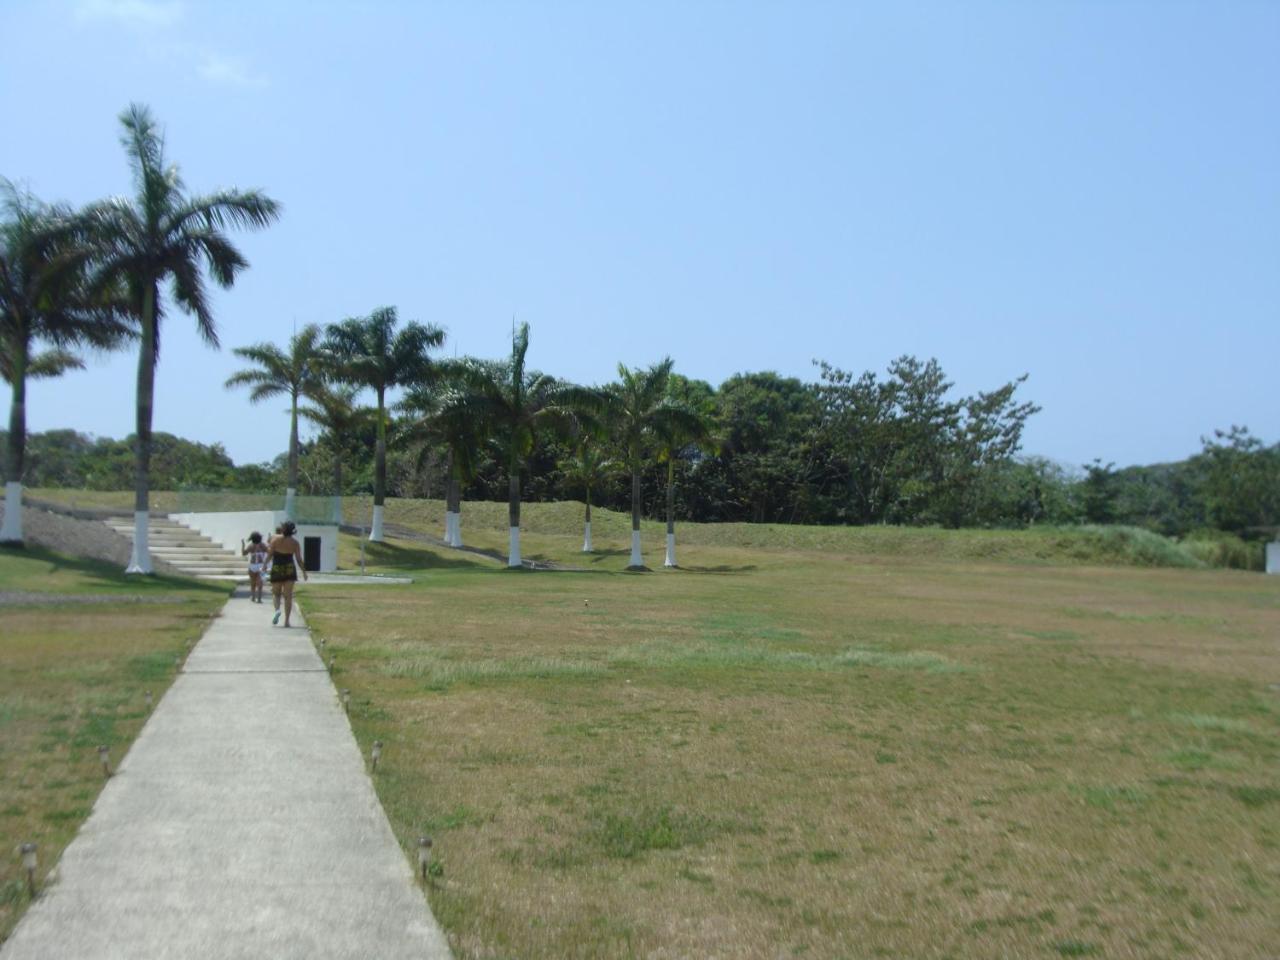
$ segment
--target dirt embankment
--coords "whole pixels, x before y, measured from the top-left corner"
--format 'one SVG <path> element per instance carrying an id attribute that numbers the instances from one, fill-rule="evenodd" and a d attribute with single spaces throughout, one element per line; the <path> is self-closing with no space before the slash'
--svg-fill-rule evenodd
<path id="1" fill-rule="evenodd" d="M 67 555 L 118 564 L 122 570 L 128 563 L 131 552 L 131 539 L 117 533 L 99 520 L 80 519 L 25 505 L 23 515 L 23 542 Z M 179 575 L 179 571 L 167 563 L 153 557 L 153 565 L 157 573 Z M 4 506 L 0 502 L 0 522 L 4 515 Z"/>

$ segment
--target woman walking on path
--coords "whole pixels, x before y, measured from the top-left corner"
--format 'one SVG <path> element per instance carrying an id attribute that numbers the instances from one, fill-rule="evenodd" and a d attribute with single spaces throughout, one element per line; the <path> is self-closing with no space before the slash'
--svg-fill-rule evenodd
<path id="1" fill-rule="evenodd" d="M 300 545 L 294 536 L 296 523 L 286 520 L 281 526 L 281 534 L 271 539 L 271 562 L 269 575 L 272 587 L 275 612 L 272 623 L 279 623 L 282 594 L 284 601 L 285 627 L 289 627 L 293 601 L 293 589 L 300 570 L 304 582 L 307 578 Z"/>
<path id="2" fill-rule="evenodd" d="M 250 596 L 251 602 L 261 603 L 263 594 L 263 578 L 264 570 L 270 552 L 267 544 L 263 543 L 262 536 L 259 532 L 255 531 L 250 534 L 248 547 L 242 538 L 242 556 L 249 556 L 248 570 L 250 582 Z"/>

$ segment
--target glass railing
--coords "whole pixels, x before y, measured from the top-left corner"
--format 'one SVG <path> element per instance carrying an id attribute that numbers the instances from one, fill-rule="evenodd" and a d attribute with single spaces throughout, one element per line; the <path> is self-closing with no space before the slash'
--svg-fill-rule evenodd
<path id="1" fill-rule="evenodd" d="M 286 511 L 285 494 L 254 493 L 230 490 L 183 489 L 177 492 L 175 513 L 212 513 L 266 511 Z M 289 519 L 299 524 L 318 525 L 332 525 L 337 523 L 337 509 L 334 498 L 330 496 L 309 496 L 299 495 L 294 497 Z"/>

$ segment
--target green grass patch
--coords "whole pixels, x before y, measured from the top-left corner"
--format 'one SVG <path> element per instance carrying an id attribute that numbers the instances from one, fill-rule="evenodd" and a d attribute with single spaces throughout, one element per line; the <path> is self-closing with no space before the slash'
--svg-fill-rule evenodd
<path id="1" fill-rule="evenodd" d="M 993 535 L 993 557 L 972 558 L 981 537 L 948 540 L 936 531 L 834 531 L 819 551 L 812 531 L 780 531 L 761 547 L 681 541 L 682 570 L 623 576 L 624 542 L 611 543 L 607 516 L 594 531 L 602 554 L 583 558 L 569 511 L 530 511 L 529 552 L 584 569 L 509 576 L 493 561 L 403 540 L 390 545 L 415 584 L 378 591 L 311 585 L 303 600 L 308 619 L 338 657 L 358 739 L 391 744 L 375 784 L 404 849 L 431 832 L 449 873 L 427 892 L 460 957 L 791 956 L 988 956 L 1173 954 L 1257 956 L 1270 947 L 1257 918 L 1267 914 L 1274 885 L 1265 869 L 1280 831 L 1279 701 L 1266 688 L 1280 626 L 1280 582 L 1223 571 L 1077 564 L 1025 554 L 1003 563 L 1010 540 Z M 465 504 L 464 537 L 500 550 L 506 523 L 488 532 Z M 434 525 L 431 503 L 399 504 L 400 518 Z"/>
<path id="2" fill-rule="evenodd" d="M 0 845 L 7 850 L 29 840 L 40 845 L 40 883 L 89 813 L 103 783 L 95 748 L 106 744 L 117 763 L 145 721 L 144 693 L 150 689 L 158 701 L 174 675 L 173 657 L 189 648 L 228 596 L 228 588 L 179 578 L 126 577 L 119 569 L 35 549 L 0 551 L 0 591 L 19 590 L 51 595 L 88 594 L 106 602 L 11 605 L 0 607 L 0 765 Z M 0 856 L 0 941 L 6 938 L 29 901 L 16 857 Z M 137 597 L 164 601 L 139 603 Z"/>

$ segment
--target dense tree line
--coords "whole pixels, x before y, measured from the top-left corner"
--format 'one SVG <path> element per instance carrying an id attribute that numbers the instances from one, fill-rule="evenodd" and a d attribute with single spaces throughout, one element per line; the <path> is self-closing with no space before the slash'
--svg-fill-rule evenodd
<path id="1" fill-rule="evenodd" d="M 768 372 L 738 374 L 718 386 L 676 375 L 669 357 L 645 367 L 618 366 L 616 380 L 593 387 L 573 384 L 528 366 L 529 327 L 513 330 L 511 354 L 499 360 L 433 358 L 446 336 L 437 325 L 401 321 L 394 306 L 301 330 L 284 345 L 258 343 L 234 350 L 249 366 L 227 380 L 228 389 L 248 388 L 250 402 L 289 398 L 288 450 L 273 464 L 236 467 L 223 450 L 152 432 L 154 379 L 163 319 L 175 310 L 187 313 L 208 345 L 219 346 L 205 280 L 228 288 L 248 264 L 226 235 L 227 228 L 265 228 L 280 215 L 278 203 L 259 191 L 229 190 L 194 196 L 165 157 L 162 133 L 146 108 L 134 105 L 121 115 L 121 136 L 135 192 L 74 209 L 47 205 L 0 181 L 0 374 L 13 390 L 6 444 L 6 510 L 0 542 L 21 543 L 21 486 L 64 485 L 135 489 L 135 533 L 130 572 L 150 573 L 147 530 L 150 486 L 284 490 L 287 512 L 297 494 L 373 493 L 372 539 L 381 539 L 385 496 L 441 496 L 447 501 L 445 540 L 461 547 L 461 510 L 465 499 L 507 499 L 511 532 L 509 564 L 519 565 L 520 503 L 525 500 L 584 499 L 584 549 L 591 550 L 590 503 L 631 510 L 633 566 L 641 565 L 640 518 L 666 517 L 666 566 L 675 566 L 675 520 L 840 524 L 926 524 L 952 527 L 1125 522 L 1176 535 L 1207 527 L 1257 538 L 1277 522 L 1280 454 L 1236 426 L 1207 440 L 1201 453 L 1184 463 L 1120 470 L 1097 461 L 1078 473 L 1048 461 L 1019 456 L 1024 426 L 1039 408 L 1017 396 L 1025 376 L 971 396 L 956 396 L 938 361 L 902 356 L 878 372 L 853 373 L 821 361 L 813 383 Z M 136 432 L 124 441 L 92 439 L 68 430 L 26 437 L 25 382 L 76 368 L 80 345 L 111 349 L 131 343 L 137 347 Z M 316 441 L 300 442 L 302 420 L 320 427 Z"/>
<path id="2" fill-rule="evenodd" d="M 1121 468 L 1096 462 L 1073 469 L 1043 458 L 1008 454 L 992 462 L 968 461 L 964 469 L 937 470 L 937 464 L 963 451 L 908 446 L 928 433 L 886 420 L 876 442 L 861 447 L 847 435 L 842 449 L 834 415 L 823 398 L 821 386 L 767 372 L 735 375 L 717 387 L 673 377 L 672 389 L 709 412 L 718 447 L 675 459 L 674 509 L 679 520 L 710 521 L 926 524 L 1017 527 L 1039 524 L 1112 523 L 1134 525 L 1179 538 L 1198 530 L 1221 530 L 1253 539 L 1271 537 L 1280 521 L 1280 444 L 1268 447 L 1242 427 L 1216 432 L 1196 455 L 1180 462 Z M 30 435 L 23 481 L 30 486 L 126 489 L 133 482 L 132 440 L 95 439 L 68 429 Z M 220 444 L 203 445 L 158 432 L 153 439 L 153 476 L 156 489 L 200 488 L 278 493 L 288 473 L 287 452 L 271 463 L 235 465 Z M 299 446 L 297 488 L 303 494 L 369 494 L 373 491 L 375 429 L 371 419 L 327 430 Z M 391 418 L 387 489 L 392 496 L 446 496 L 449 452 L 445 443 L 408 443 L 409 418 L 398 416 Z M 571 444 L 548 436 L 535 446 L 521 481 L 525 501 L 584 500 L 584 475 Z M 630 508 L 630 486 L 624 465 L 603 443 L 596 454 L 592 499 L 597 505 L 625 511 Z M 460 497 L 475 500 L 505 500 L 510 482 L 501 459 L 483 450 Z M 666 465 L 654 462 L 643 470 L 643 515 L 660 518 L 665 508 Z M 850 488 L 850 476 L 880 477 L 880 515 L 863 513 L 873 497 Z M 334 463 L 345 463 L 339 486 L 334 483 Z"/>

